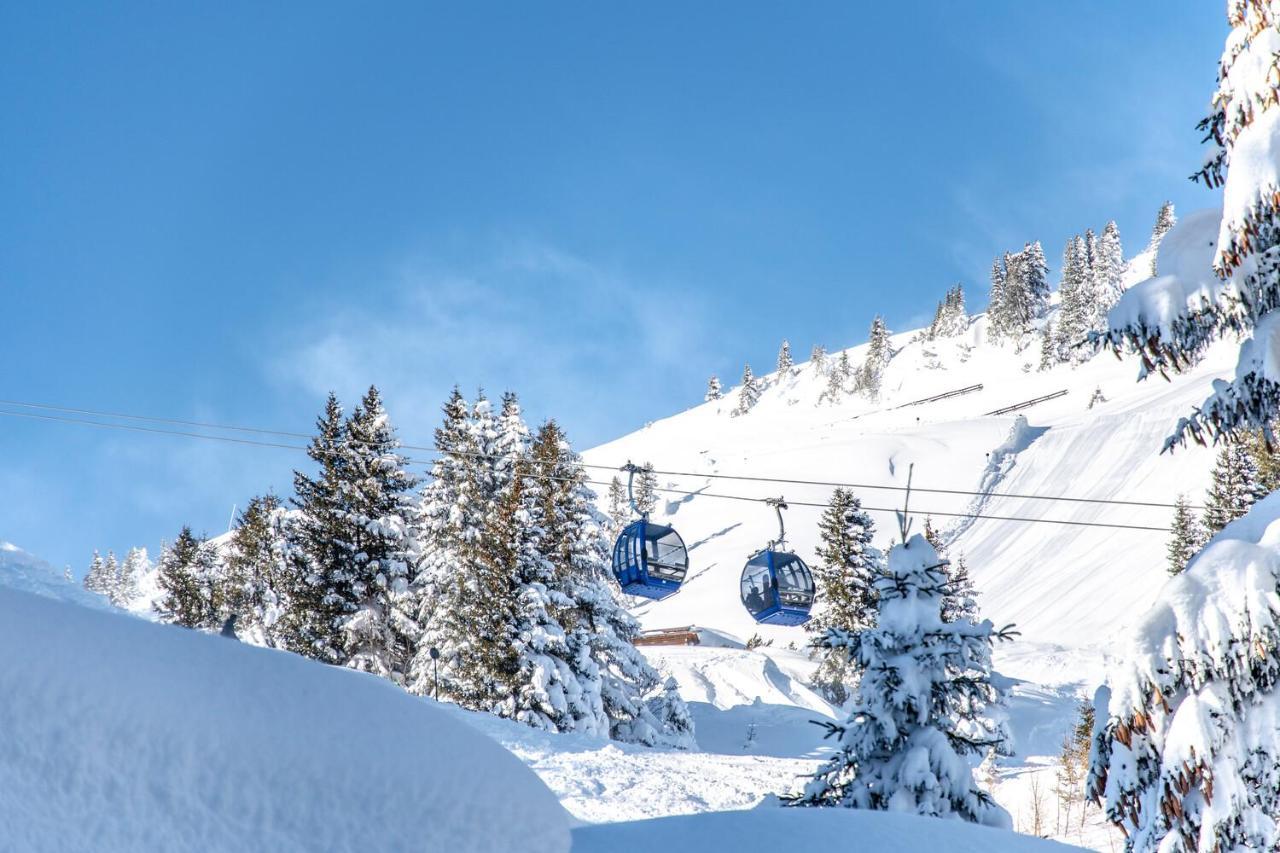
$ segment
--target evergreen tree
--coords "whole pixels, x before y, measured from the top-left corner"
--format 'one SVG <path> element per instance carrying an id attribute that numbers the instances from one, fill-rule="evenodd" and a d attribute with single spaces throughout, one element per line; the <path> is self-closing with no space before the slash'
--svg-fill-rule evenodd
<path id="1" fill-rule="evenodd" d="M 710 402 L 722 399 L 723 395 L 721 383 L 717 376 L 713 375 L 708 379 L 707 389 L 704 398 L 704 402 Z"/>
<path id="2" fill-rule="evenodd" d="M 874 522 L 861 508 L 861 501 L 849 490 L 837 487 L 819 521 L 818 559 L 813 568 L 815 589 L 824 606 L 806 623 L 806 630 L 822 639 L 832 628 L 854 633 L 872 627 L 876 618 L 877 598 L 874 580 L 880 568 L 881 555 L 873 548 Z M 814 676 L 814 682 L 832 703 L 841 704 L 848 698 L 848 690 L 858 679 L 845 648 L 824 648 L 822 660 Z"/>
<path id="3" fill-rule="evenodd" d="M 298 581 L 291 574 L 292 565 L 288 558 L 284 521 L 284 509 L 277 496 L 269 495 L 252 497 L 237 518 L 226 555 L 226 574 L 223 580 L 222 600 L 229 615 L 236 615 L 239 632 L 270 647 L 284 644 L 281 621 L 288 608 L 288 592 Z"/>
<path id="4" fill-rule="evenodd" d="M 423 628 L 410 669 L 409 690 L 422 696 L 433 692 L 436 663 L 430 656 L 430 648 L 438 648 L 442 695 L 461 701 L 457 691 L 451 687 L 455 666 L 460 666 L 460 647 L 467 642 L 487 644 L 500 642 L 495 636 L 456 630 L 442 618 L 477 604 L 481 591 L 469 568 L 477 563 L 477 550 L 489 506 L 488 479 L 476 440 L 477 432 L 470 427 L 471 411 L 456 386 L 443 407 L 443 424 L 435 430 L 434 445 L 439 454 L 431 468 L 431 474 L 422 491 L 420 502 L 421 527 L 417 574 L 412 585 L 417 597 L 416 621 Z"/>
<path id="5" fill-rule="evenodd" d="M 815 344 L 811 351 L 810 360 L 810 364 L 814 372 L 819 375 L 823 375 L 826 371 L 828 358 L 826 348 L 820 344 Z"/>
<path id="6" fill-rule="evenodd" d="M 1192 510 L 1186 495 L 1180 493 L 1175 502 L 1174 515 L 1170 541 L 1168 547 L 1168 571 L 1170 575 L 1176 575 L 1184 571 L 1189 561 L 1203 545 L 1204 536 L 1200 524 Z"/>
<path id="7" fill-rule="evenodd" d="M 1040 241 L 1033 241 L 1024 246 L 1019 266 L 1023 287 L 1026 291 L 1030 316 L 1025 323 L 1025 328 L 1030 328 L 1032 320 L 1043 317 L 1047 309 L 1050 292 L 1047 263 Z"/>
<path id="8" fill-rule="evenodd" d="M 780 380 L 790 377 L 793 365 L 789 341 L 784 339 L 781 344 L 777 360 L 777 370 Z"/>
<path id="9" fill-rule="evenodd" d="M 1245 442 L 1229 442 L 1220 449 L 1212 475 L 1211 485 L 1206 497 L 1203 523 L 1209 537 L 1215 534 L 1232 521 L 1245 515 L 1255 502 L 1265 494 L 1262 490 L 1255 461 Z"/>
<path id="10" fill-rule="evenodd" d="M 118 561 L 112 550 L 108 550 L 103 566 L 103 573 L 104 593 L 112 604 L 118 606 L 119 597 L 120 569 Z"/>
<path id="11" fill-rule="evenodd" d="M 124 560 L 119 567 L 112 594 L 112 603 L 121 608 L 127 608 L 140 596 L 139 581 L 149 571 L 150 566 L 146 549 L 142 547 L 134 547 L 128 551 Z"/>
<path id="12" fill-rule="evenodd" d="M 317 420 L 316 434 L 308 445 L 307 454 L 320 468 L 315 478 L 295 470 L 293 503 L 299 512 L 295 521 L 288 526 L 290 574 L 296 580 L 289 594 L 289 606 L 284 634 L 288 648 L 294 652 L 330 663 L 344 663 L 342 632 L 343 621 L 348 614 L 344 607 L 351 597 L 336 587 L 349 581 L 353 554 L 346 517 L 344 490 L 350 473 L 350 455 L 346 451 L 342 409 L 333 393 L 329 393 L 324 411 Z"/>
<path id="13" fill-rule="evenodd" d="M 977 623 L 979 615 L 977 605 L 977 590 L 969 574 L 964 556 L 962 555 L 953 563 L 948 563 L 943 569 L 947 578 L 947 586 L 943 595 L 942 612 L 943 621 L 949 623 L 963 620 Z"/>
<path id="14" fill-rule="evenodd" d="M 991 679 L 991 648 L 994 639 L 1007 639 L 1012 635 L 1008 628 L 998 632 L 988 620 L 979 625 L 967 621 L 943 622 L 941 609 L 946 580 L 939 566 L 941 560 L 923 536 L 917 535 L 890 550 L 887 571 L 875 579 L 879 602 L 877 627 L 859 632 L 829 631 L 826 645 L 847 650 L 863 673 L 849 717 L 843 722 L 825 724 L 837 753 L 818 768 L 799 796 L 788 800 L 789 804 L 902 811 L 927 816 L 955 818 L 1010 829 L 1011 819 L 974 781 L 968 756 L 980 755 L 1006 738 L 1002 726 L 992 720 L 992 712 L 1003 698 Z"/>
<path id="15" fill-rule="evenodd" d="M 1164 236 L 1177 222 L 1172 201 L 1165 201 L 1161 207 L 1156 220 L 1147 249 L 1151 256 L 1151 267 L 1150 272 L 1153 277 L 1158 275 L 1157 264 L 1157 253 Z"/>
<path id="16" fill-rule="evenodd" d="M 943 300 L 938 303 L 932 323 L 926 333 L 926 339 L 931 340 L 955 335 L 964 330 L 967 320 L 964 299 L 963 287 L 959 283 L 948 290 Z"/>
<path id="17" fill-rule="evenodd" d="M 545 494 L 535 519 L 544 532 L 540 550 L 552 566 L 563 594 L 574 606 L 560 618 L 567 632 L 572 664 L 588 695 L 598 695 L 611 738 L 648 744 L 680 745 L 685 739 L 681 733 L 667 730 L 665 721 L 688 713 L 681 707 L 662 710 L 673 697 L 667 695 L 657 674 L 632 643 L 640 631 L 633 617 L 616 601 L 611 590 L 607 543 L 601 535 L 594 508 L 594 497 L 587 487 L 584 468 L 556 423 L 552 421 L 540 428 L 533 447 L 533 461 Z"/>
<path id="18" fill-rule="evenodd" d="M 646 462 L 637 473 L 634 486 L 635 501 L 637 510 L 646 517 L 653 513 L 658 503 L 657 480 L 652 463 Z"/>
<path id="19" fill-rule="evenodd" d="M 1100 330 L 1106 327 L 1107 313 L 1118 301 L 1123 291 L 1122 280 L 1125 266 L 1121 242 L 1116 222 L 1113 220 L 1108 222 L 1098 243 L 1094 267 L 1094 288 L 1093 309 L 1090 326 L 1090 330 Z"/>
<path id="20" fill-rule="evenodd" d="M 409 582 L 416 574 L 413 540 L 419 521 L 413 494 L 418 482 L 407 470 L 408 460 L 398 452 L 400 445 L 376 387 L 371 386 L 344 425 L 346 460 L 342 485 L 343 535 L 349 546 L 342 575 L 330 578 L 328 594 L 339 598 L 342 664 L 404 683 L 419 628 L 413 618 Z"/>
<path id="21" fill-rule="evenodd" d="M 86 590 L 103 595 L 108 595 L 110 588 L 110 579 L 105 570 L 105 563 L 97 550 L 94 549 L 89 567 L 83 579 L 83 585 Z"/>
<path id="22" fill-rule="evenodd" d="M 932 547 L 941 555 L 945 551 L 941 535 L 933 525 L 931 516 L 925 515 L 924 526 L 922 534 Z"/>
<path id="23" fill-rule="evenodd" d="M 827 400 L 834 404 L 842 398 L 847 389 L 852 372 L 852 368 L 847 351 L 842 351 L 840 356 L 827 372 L 827 385 L 819 398 L 819 402 Z"/>
<path id="24" fill-rule="evenodd" d="M 1244 440 L 1257 472 L 1257 489 L 1260 496 L 1268 495 L 1280 489 L 1280 454 L 1273 444 L 1269 446 L 1265 431 L 1257 430 L 1245 435 Z"/>
<path id="25" fill-rule="evenodd" d="M 190 628 L 209 628 L 216 621 L 217 611 L 212 591 L 211 570 L 215 564 L 210 548 L 203 539 L 196 539 L 189 526 L 184 526 L 175 541 L 163 550 L 158 565 L 157 583 L 162 593 L 158 608 L 159 615 L 164 621 Z"/>
<path id="26" fill-rule="evenodd" d="M 1057 347 L 1060 359 L 1078 361 L 1082 356 L 1080 345 L 1091 327 L 1093 314 L 1092 303 L 1093 293 L 1088 270 L 1085 241 L 1078 235 L 1068 241 L 1064 250 L 1062 276 L 1060 287 L 1060 307 L 1057 331 Z"/>
<path id="27" fill-rule="evenodd" d="M 735 415 L 743 415 L 747 413 L 755 406 L 759 399 L 761 391 L 758 382 L 752 373 L 749 363 L 744 368 L 741 386 L 739 392 L 738 403 L 733 413 Z"/>
<path id="28" fill-rule="evenodd" d="M 626 487 L 623 484 L 618 476 L 614 475 L 610 482 L 608 494 L 609 538 L 615 540 L 631 519 L 631 509 Z"/>
<path id="29" fill-rule="evenodd" d="M 1058 362 L 1058 348 L 1055 338 L 1054 329 L 1051 322 L 1047 321 L 1041 330 L 1040 353 L 1040 359 L 1038 368 L 1041 372 L 1049 370 Z"/>
<path id="30" fill-rule="evenodd" d="M 889 334 L 881 317 L 877 315 L 873 320 L 869 333 L 867 354 L 864 363 L 856 377 L 855 388 L 873 398 L 879 395 L 884 371 L 891 357 Z"/>
<path id="31" fill-rule="evenodd" d="M 1007 340 L 1018 341 L 1032 326 L 1033 320 L 1043 314 L 1048 296 L 1047 269 L 1040 243 L 1027 243 L 1022 251 L 1015 254 L 1007 253 L 993 265 L 991 298 L 988 310 L 989 336 L 993 341 Z"/>

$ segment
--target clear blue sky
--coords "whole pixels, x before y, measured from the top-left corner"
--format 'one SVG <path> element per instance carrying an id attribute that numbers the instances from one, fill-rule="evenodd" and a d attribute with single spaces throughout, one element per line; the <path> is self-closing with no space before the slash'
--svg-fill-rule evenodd
<path id="1" fill-rule="evenodd" d="M 981 307 L 992 256 L 1040 238 L 1054 267 L 1068 235 L 1117 218 L 1128 251 L 1145 245 L 1158 204 L 1169 197 L 1186 211 L 1214 201 L 1186 179 L 1203 157 L 1194 126 L 1208 103 L 1225 29 L 1220 2 L 1121 3 L 989 1 L 912 3 L 156 4 L 0 4 L 0 398 L 308 431 L 330 387 L 349 403 L 370 381 L 382 386 L 404 439 L 426 443 L 451 385 L 520 391 L 532 418 L 559 417 L 580 447 L 600 442 L 700 400 L 708 374 L 734 379 L 745 361 L 768 368 L 784 335 L 801 356 L 817 341 L 833 348 L 861 341 L 875 312 L 899 330 L 919 322 L 957 279 Z M 287 494 L 300 455 L 0 417 L 0 537 L 81 572 L 92 548 L 154 547 L 185 523 L 213 535 L 225 529 L 231 505 L 268 488 Z"/>

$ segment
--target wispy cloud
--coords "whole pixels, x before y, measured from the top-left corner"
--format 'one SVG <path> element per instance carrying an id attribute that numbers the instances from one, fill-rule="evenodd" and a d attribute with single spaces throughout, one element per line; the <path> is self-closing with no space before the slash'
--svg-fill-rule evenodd
<path id="1" fill-rule="evenodd" d="M 493 396 L 509 388 L 519 392 L 533 418 L 556 416 L 590 442 L 608 437 L 622 425 L 635 426 L 664 407 L 654 403 L 653 389 L 696 387 L 694 373 L 712 358 L 706 345 L 707 313 L 695 292 L 666 283 L 653 283 L 544 243 L 521 241 L 502 244 L 485 261 L 463 266 L 419 258 L 401 264 L 390 287 L 369 291 L 382 293 L 376 304 L 342 308 L 306 319 L 292 329 L 282 354 L 268 365 L 272 380 L 318 396 L 333 390 L 350 402 L 372 382 L 380 386 L 404 435 L 424 439 L 438 421 L 439 406 L 451 386 L 458 383 L 468 392 L 481 385 Z"/>

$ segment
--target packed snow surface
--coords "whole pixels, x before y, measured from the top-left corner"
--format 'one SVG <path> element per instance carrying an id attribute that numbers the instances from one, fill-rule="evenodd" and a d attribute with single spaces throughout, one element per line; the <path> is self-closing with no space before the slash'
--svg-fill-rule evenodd
<path id="1" fill-rule="evenodd" d="M 746 812 L 716 813 L 576 828 L 573 833 L 573 853 L 707 853 L 711 851 L 733 851 L 737 853 L 778 853 L 782 851 L 837 850 L 876 851 L 944 851 L 954 853 L 1053 853 L 1080 849 L 1055 842 L 1015 834 L 962 822 L 884 812 L 825 809 L 762 808 Z"/>
<path id="2" fill-rule="evenodd" d="M 229 640 L 39 597 L 0 584 L 0 835 L 0 849 L 19 851 L 462 851 L 560 853 L 570 846 L 569 820 L 553 794 L 515 757 L 426 700 L 417 699 L 386 681 Z"/>

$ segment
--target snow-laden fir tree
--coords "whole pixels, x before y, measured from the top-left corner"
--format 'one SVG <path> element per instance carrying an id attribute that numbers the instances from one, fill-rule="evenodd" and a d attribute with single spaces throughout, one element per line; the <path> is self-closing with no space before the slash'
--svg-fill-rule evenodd
<path id="1" fill-rule="evenodd" d="M 1211 484 L 1206 496 L 1203 524 L 1209 536 L 1215 534 L 1232 521 L 1246 514 L 1251 506 L 1263 495 L 1260 486 L 1257 466 L 1247 444 L 1242 442 L 1228 442 L 1219 451 L 1212 474 Z"/>
<path id="2" fill-rule="evenodd" d="M 663 684 L 662 693 L 649 700 L 651 713 L 660 725 L 665 744 L 678 749 L 696 749 L 696 735 L 694 722 L 687 706 L 680 695 L 678 683 L 674 677 L 668 677 Z"/>
<path id="3" fill-rule="evenodd" d="M 1153 608 L 1128 631 L 1129 636 L 1095 702 L 1097 716 L 1088 790 L 1126 834 L 1126 849 L 1133 853 L 1274 850 L 1280 845 L 1280 745 L 1277 741 L 1280 673 L 1280 560 L 1274 547 L 1280 498 L 1273 494 L 1222 530 L 1161 591 Z M 1171 228 L 1160 247 L 1160 276 L 1129 289 L 1109 317 L 1110 329 L 1099 338 L 1112 349 L 1138 351 L 1143 361 L 1142 376 L 1186 369 L 1219 339 L 1240 341 L 1235 376 L 1214 382 L 1213 394 L 1178 423 L 1165 445 L 1238 439 L 1255 428 L 1269 431 L 1280 407 L 1280 378 L 1274 374 L 1274 353 L 1280 326 L 1280 200 L 1276 84 L 1280 46 L 1280 4 L 1266 0 L 1232 0 L 1226 5 L 1230 31 L 1219 67 L 1219 85 L 1201 129 L 1214 148 L 1194 178 L 1215 187 L 1223 184 L 1223 213 L 1194 214 Z"/>
<path id="4" fill-rule="evenodd" d="M 1057 332 L 1057 349 L 1059 359 L 1077 362 L 1084 357 L 1080 344 L 1084 341 L 1092 326 L 1094 293 L 1086 255 L 1086 245 L 1083 238 L 1077 235 L 1069 240 L 1064 248 Z"/>
<path id="5" fill-rule="evenodd" d="M 853 371 L 847 350 L 841 352 L 840 356 L 827 370 L 827 384 L 819 398 L 819 403 L 827 401 L 833 404 L 838 403 L 847 391 Z"/>
<path id="6" fill-rule="evenodd" d="M 759 383 L 752 372 L 749 363 L 744 368 L 741 386 L 739 391 L 737 404 L 732 414 L 736 416 L 748 413 L 758 401 L 761 393 Z"/>
<path id="7" fill-rule="evenodd" d="M 344 425 L 347 459 L 344 482 L 344 537 L 351 547 L 344 577 L 331 579 L 330 594 L 341 597 L 342 664 L 401 683 L 405 681 L 419 630 L 414 618 L 415 603 L 410 594 L 409 582 L 417 574 L 415 534 L 419 526 L 419 511 L 415 496 L 417 480 L 408 470 L 408 460 L 399 453 L 400 442 L 386 412 L 378 389 L 371 386 Z"/>
<path id="8" fill-rule="evenodd" d="M 1185 494 L 1179 494 L 1175 501 L 1170 541 L 1167 549 L 1169 574 L 1174 575 L 1181 573 L 1194 555 L 1203 545 L 1205 537 L 1199 521 L 1196 517 Z"/>
<path id="9" fill-rule="evenodd" d="M 139 582 L 151 570 L 146 547 L 132 547 L 126 554 L 124 560 L 120 563 L 111 594 L 112 603 L 121 608 L 128 608 L 140 595 Z"/>
<path id="10" fill-rule="evenodd" d="M 926 338 L 930 340 L 948 337 L 958 334 L 967 326 L 967 318 L 964 299 L 963 286 L 957 283 L 954 287 L 950 288 L 936 308 L 934 318 L 926 334 Z"/>
<path id="11" fill-rule="evenodd" d="M 1100 339 L 1111 348 L 1139 352 L 1144 375 L 1182 370 L 1194 363 L 1213 342 L 1224 337 L 1242 340 L 1234 376 L 1228 381 L 1215 382 L 1213 394 L 1178 423 L 1166 446 L 1193 440 L 1199 443 L 1253 429 L 1267 430 L 1280 410 L 1280 375 L 1276 375 L 1274 351 L 1280 336 L 1280 230 L 1280 163 L 1275 146 L 1276 99 L 1273 78 L 1277 73 L 1274 55 L 1280 43 L 1274 32 L 1279 14 L 1271 1 L 1233 0 L 1227 6 L 1232 27 L 1219 69 L 1219 87 L 1211 102 L 1211 114 L 1200 123 L 1213 150 L 1193 178 L 1211 187 L 1223 186 L 1224 207 L 1216 238 L 1195 243 L 1212 250 L 1212 276 L 1195 269 L 1167 270 L 1179 275 L 1161 279 L 1123 299 L 1111 316 L 1111 327 Z M 1166 234 L 1162 252 L 1179 230 L 1198 221 L 1195 215 Z M 1158 287 L 1164 297 L 1147 304 L 1143 295 Z M 1183 257 L 1190 262 L 1192 246 L 1182 245 Z"/>
<path id="12" fill-rule="evenodd" d="M 1042 372 L 1052 369 L 1058 360 L 1058 345 L 1055 339 L 1055 331 L 1051 322 L 1046 321 L 1041 330 L 1040 339 L 1040 358 L 1038 366 L 1038 370 Z"/>
<path id="13" fill-rule="evenodd" d="M 828 356 L 826 348 L 820 344 L 815 344 L 811 351 L 810 358 L 810 365 L 814 372 L 819 376 L 824 375 L 827 369 Z"/>
<path id="14" fill-rule="evenodd" d="M 189 526 L 184 526 L 176 539 L 162 551 L 157 567 L 157 582 L 162 595 L 157 608 L 160 618 L 164 621 L 190 628 L 210 628 L 218 621 L 218 604 L 215 600 L 213 589 L 217 563 L 213 548 L 205 540 L 195 537 Z"/>
<path id="15" fill-rule="evenodd" d="M 1003 257 L 998 257 L 993 261 L 990 276 L 990 284 L 987 315 L 988 319 L 988 337 L 993 341 L 999 341 L 1006 333 L 1003 312 L 1003 308 L 1005 301 L 1005 292 L 1008 281 L 1008 267 L 1010 255 L 1006 252 Z"/>
<path id="16" fill-rule="evenodd" d="M 104 561 L 98 551 L 94 549 L 90 563 L 82 582 L 85 589 L 105 596 L 109 594 L 112 579 L 106 574 Z"/>
<path id="17" fill-rule="evenodd" d="M 630 522 L 632 515 L 631 507 L 626 488 L 618 475 L 614 475 L 609 484 L 607 496 L 608 538 L 616 539 L 626 525 Z"/>
<path id="18" fill-rule="evenodd" d="M 641 514 L 647 516 L 653 513 L 658 503 L 658 482 L 652 463 L 646 462 L 637 473 L 634 482 L 634 492 L 636 507 Z"/>
<path id="19" fill-rule="evenodd" d="M 1026 290 L 1031 318 L 1026 325 L 1029 329 L 1032 320 L 1043 317 L 1047 309 L 1050 292 L 1048 277 L 1048 267 L 1042 245 L 1038 240 L 1026 244 L 1020 254 L 1019 271 L 1022 278 L 1022 286 Z"/>
<path id="20" fill-rule="evenodd" d="M 943 596 L 942 617 L 945 622 L 954 622 L 962 620 L 977 622 L 979 617 L 977 602 L 977 589 L 969 573 L 964 555 L 962 553 L 956 560 L 946 566 L 947 586 Z"/>
<path id="21" fill-rule="evenodd" d="M 107 555 L 103 562 L 104 593 L 112 604 L 118 604 L 118 588 L 120 581 L 120 566 L 113 550 L 108 550 Z"/>
<path id="22" fill-rule="evenodd" d="M 723 393 L 721 383 L 719 379 L 716 375 L 712 375 L 708 380 L 707 389 L 704 398 L 704 402 L 710 402 L 722 399 Z"/>
<path id="23" fill-rule="evenodd" d="M 1107 223 L 1097 245 L 1093 268 L 1093 310 L 1089 326 L 1092 331 L 1106 328 L 1107 313 L 1118 301 L 1123 291 L 1122 283 L 1124 268 L 1123 251 L 1117 225 L 1113 219 Z"/>
<path id="24" fill-rule="evenodd" d="M 819 543 L 813 571 L 816 592 L 823 605 L 804 627 L 820 642 L 832 628 L 854 633 L 872 627 L 875 623 L 877 602 L 874 580 L 880 569 L 882 555 L 872 545 L 874 522 L 861 508 L 861 503 L 851 490 L 837 487 L 819 521 Z M 814 683 L 832 703 L 841 704 L 848 698 L 848 691 L 857 682 L 857 672 L 853 670 L 846 648 L 820 648 L 822 659 L 814 675 Z"/>
<path id="25" fill-rule="evenodd" d="M 653 745 L 683 746 L 688 744 L 686 734 L 668 729 L 669 722 L 688 714 L 683 708 L 664 709 L 669 701 L 683 704 L 678 695 L 664 691 L 662 681 L 633 643 L 639 632 L 639 625 L 614 596 L 609 561 L 609 542 L 603 537 L 591 490 L 587 487 L 585 469 L 559 426 L 552 420 L 539 429 L 532 448 L 533 467 L 543 492 L 533 520 L 543 532 L 539 550 L 552 566 L 559 590 L 573 605 L 560 615 L 570 648 L 570 661 L 586 693 L 599 695 L 608 724 L 608 735 L 614 739 Z"/>
<path id="26" fill-rule="evenodd" d="M 779 380 L 785 379 L 790 376 L 793 366 L 793 361 L 789 341 L 784 339 L 781 344 L 777 359 L 777 371 L 779 376 Z"/>
<path id="27" fill-rule="evenodd" d="M 925 816 L 954 818 L 1010 829 L 1011 817 L 975 782 L 969 759 L 1000 743 L 1007 736 L 991 713 L 1003 698 L 991 679 L 991 649 L 994 639 L 1011 637 L 1009 629 L 996 630 L 990 622 L 943 622 L 941 608 L 947 580 L 938 554 L 920 534 L 889 550 L 887 570 L 876 579 L 879 607 L 876 627 L 859 632 L 829 631 L 827 645 L 847 649 L 862 673 L 849 716 L 842 722 L 825 724 L 836 753 L 821 765 L 791 806 L 833 806 L 894 811 Z"/>
<path id="28" fill-rule="evenodd" d="M 1146 251 L 1150 253 L 1151 259 L 1150 273 L 1154 278 L 1158 273 L 1156 259 L 1159 248 L 1164 236 L 1177 223 L 1173 202 L 1165 201 L 1159 210 Z"/>
<path id="29" fill-rule="evenodd" d="M 225 555 L 226 571 L 221 583 L 223 604 L 228 613 L 237 616 L 237 631 L 240 636 L 273 647 L 283 645 L 281 620 L 288 608 L 288 593 L 296 581 L 291 572 L 292 565 L 288 559 L 284 522 L 285 510 L 280 500 L 273 494 L 252 497 L 238 516 Z"/>
<path id="30" fill-rule="evenodd" d="M 882 317 L 878 315 L 873 320 L 869 332 L 867 353 L 863 364 L 857 372 L 855 379 L 855 389 L 873 399 L 879 395 L 884 371 L 888 364 L 892 354 L 889 339 L 889 334 Z"/>

